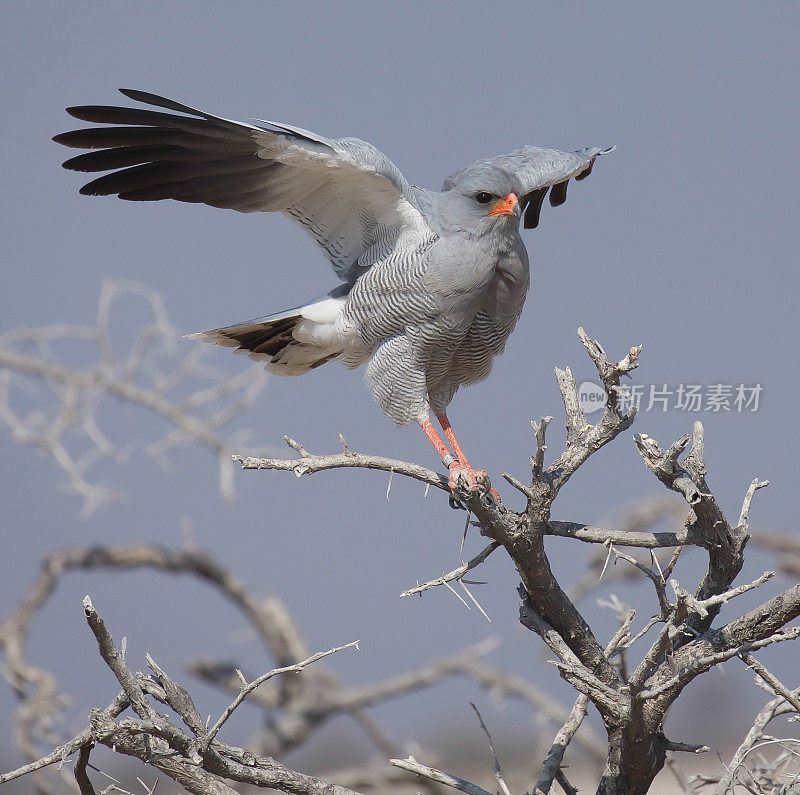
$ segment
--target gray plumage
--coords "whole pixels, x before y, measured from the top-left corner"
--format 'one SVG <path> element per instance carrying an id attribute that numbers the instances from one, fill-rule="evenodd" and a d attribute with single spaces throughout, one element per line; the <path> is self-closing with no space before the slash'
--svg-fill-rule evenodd
<path id="1" fill-rule="evenodd" d="M 65 133 L 53 139 L 66 146 L 97 149 L 64 162 L 66 168 L 86 172 L 111 171 L 81 188 L 83 195 L 118 195 L 120 199 L 147 201 L 169 198 L 247 212 L 281 211 L 306 230 L 324 251 L 342 284 L 321 299 L 285 312 L 191 336 L 230 347 L 264 363 L 273 372 L 295 376 L 339 357 L 350 368 L 367 362 L 366 379 L 386 416 L 399 425 L 428 418 L 429 410 L 442 415 L 459 387 L 488 377 L 493 357 L 501 353 L 521 311 L 530 280 L 528 258 L 518 227 L 535 228 L 548 189 L 553 207 L 565 202 L 568 179 L 588 176 L 596 158 L 612 149 L 589 148 L 570 153 L 528 146 L 509 154 L 477 162 L 446 179 L 440 193 L 410 186 L 395 165 L 372 145 L 355 138 L 328 139 L 293 126 L 263 121 L 251 124 L 224 119 L 148 93 L 122 89 L 127 97 L 172 112 L 105 106 L 81 106 L 67 109 L 77 119 L 108 125 Z M 504 210 L 488 211 L 502 201 Z"/>

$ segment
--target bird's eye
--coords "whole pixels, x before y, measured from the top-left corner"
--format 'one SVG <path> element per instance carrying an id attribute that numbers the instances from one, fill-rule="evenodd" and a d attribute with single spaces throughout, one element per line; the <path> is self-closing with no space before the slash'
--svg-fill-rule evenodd
<path id="1" fill-rule="evenodd" d="M 484 191 L 480 191 L 475 196 L 475 200 L 480 204 L 487 204 L 495 198 L 491 193 Z"/>

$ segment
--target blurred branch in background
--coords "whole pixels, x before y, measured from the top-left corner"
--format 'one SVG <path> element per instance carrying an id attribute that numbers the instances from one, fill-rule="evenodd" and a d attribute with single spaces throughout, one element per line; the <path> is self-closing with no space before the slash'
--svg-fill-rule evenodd
<path id="1" fill-rule="evenodd" d="M 145 446 L 145 452 L 164 467 L 169 450 L 192 443 L 209 448 L 218 460 L 220 493 L 226 500 L 235 497 L 231 451 L 247 443 L 247 432 L 224 435 L 225 428 L 254 404 L 269 378 L 261 367 L 246 368 L 233 375 L 206 364 L 208 347 L 185 343 L 168 318 L 161 297 L 151 289 L 129 281 L 107 281 L 101 289 L 95 326 L 78 326 L 61 324 L 48 327 L 14 329 L 0 335 L 0 419 L 9 428 L 16 442 L 36 446 L 49 456 L 66 477 L 67 490 L 83 498 L 83 516 L 124 495 L 92 478 L 92 465 L 105 458 L 123 465 L 140 443 L 139 437 L 120 438 L 120 427 L 105 428 L 101 418 L 104 399 L 110 398 L 132 404 L 160 417 L 168 425 L 165 433 Z M 128 321 L 126 311 L 131 298 L 137 299 L 135 315 Z"/>

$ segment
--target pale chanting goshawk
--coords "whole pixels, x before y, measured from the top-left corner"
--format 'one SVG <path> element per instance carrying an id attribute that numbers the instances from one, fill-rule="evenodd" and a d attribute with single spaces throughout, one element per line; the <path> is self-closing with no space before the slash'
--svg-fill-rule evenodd
<path id="1" fill-rule="evenodd" d="M 65 161 L 66 169 L 88 172 L 111 171 L 80 188 L 84 195 L 113 195 L 132 201 L 172 199 L 247 212 L 281 211 L 298 224 L 319 244 L 342 283 L 321 298 L 296 308 L 190 337 L 238 349 L 277 374 L 298 375 L 338 358 L 350 369 L 367 362 L 365 377 L 384 413 L 398 426 L 417 421 L 448 467 L 451 488 L 486 489 L 487 474 L 470 466 L 445 413 L 458 387 L 485 379 L 520 315 L 530 282 L 528 256 L 518 227 L 536 228 L 546 193 L 553 207 L 565 203 L 568 180 L 588 177 L 596 158 L 613 150 L 594 147 L 571 152 L 527 146 L 510 153 L 478 161 L 447 178 L 440 192 L 410 186 L 396 166 L 374 146 L 356 138 L 329 139 L 293 126 L 258 120 L 252 124 L 222 118 L 149 93 L 121 88 L 128 98 L 169 111 L 111 106 L 68 107 L 73 118 L 104 125 L 57 135 L 54 140 L 66 146 L 96 150 Z M 429 420 L 433 411 L 452 447 L 452 454 Z"/>

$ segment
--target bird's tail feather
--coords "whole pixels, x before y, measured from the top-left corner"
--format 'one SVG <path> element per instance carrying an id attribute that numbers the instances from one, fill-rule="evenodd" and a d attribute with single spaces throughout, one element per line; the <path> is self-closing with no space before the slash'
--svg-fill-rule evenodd
<path id="1" fill-rule="evenodd" d="M 283 375 L 299 375 L 341 356 L 343 349 L 335 333 L 335 317 L 338 312 L 340 299 L 326 297 L 320 301 L 281 313 L 218 329 L 187 335 L 188 339 L 194 339 L 234 348 L 240 353 L 263 363 L 270 372 Z"/>

